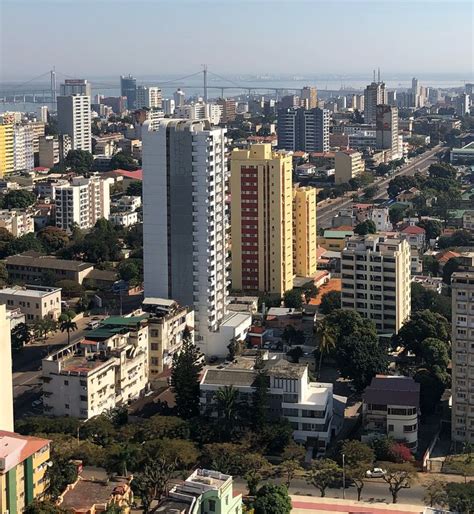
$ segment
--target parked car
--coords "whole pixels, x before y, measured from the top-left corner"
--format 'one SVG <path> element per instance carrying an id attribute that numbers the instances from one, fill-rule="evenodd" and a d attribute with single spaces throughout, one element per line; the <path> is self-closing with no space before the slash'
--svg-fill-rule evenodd
<path id="1" fill-rule="evenodd" d="M 386 475 L 386 471 L 381 468 L 374 468 L 374 469 L 366 471 L 366 477 L 371 478 L 381 478 Z"/>

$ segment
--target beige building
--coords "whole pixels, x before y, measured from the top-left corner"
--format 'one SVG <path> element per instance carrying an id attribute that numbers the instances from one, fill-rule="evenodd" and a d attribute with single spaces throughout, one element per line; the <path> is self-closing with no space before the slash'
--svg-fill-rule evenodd
<path id="1" fill-rule="evenodd" d="M 316 273 L 317 251 L 317 244 L 316 239 L 317 235 L 316 218 L 316 189 L 311 187 L 294 188 L 293 207 L 293 256 L 294 274 L 299 276 L 308 277 L 312 276 Z"/>
<path id="2" fill-rule="evenodd" d="M 231 227 L 232 249 L 232 286 L 234 290 L 259 291 L 280 295 L 293 288 L 293 217 L 292 158 L 291 154 L 272 151 L 271 144 L 254 144 L 247 150 L 233 150 L 231 157 Z"/>
<path id="3" fill-rule="evenodd" d="M 150 380 L 152 381 L 165 370 L 171 368 L 172 360 L 174 354 L 180 351 L 183 341 L 185 329 L 188 328 L 193 336 L 194 319 L 194 311 L 186 307 L 181 307 L 173 300 L 158 298 L 146 298 L 143 303 L 142 307 L 144 311 L 150 314 L 148 319 L 149 337 L 149 358 Z"/>
<path id="4" fill-rule="evenodd" d="M 13 405 L 13 389 L 12 366 L 11 346 L 10 335 L 10 320 L 7 316 L 6 306 L 0 303 L 0 375 L 2 378 L 2 386 L 0 390 L 0 430 L 13 431 L 14 426 Z"/>
<path id="5" fill-rule="evenodd" d="M 374 321 L 378 332 L 387 333 L 397 333 L 404 322 L 409 318 L 411 309 L 410 268 L 410 246 L 405 240 L 385 238 L 377 235 L 355 236 L 348 239 L 342 254 L 341 266 L 342 284 L 342 308 L 355 310 L 365 317 Z"/>
<path id="6" fill-rule="evenodd" d="M 38 145 L 39 155 L 39 166 L 44 167 L 51 168 L 58 164 L 60 160 L 59 140 L 57 136 L 47 135 L 49 136 L 45 136 L 39 137 Z"/>
<path id="7" fill-rule="evenodd" d="M 300 98 L 301 106 L 307 109 L 312 109 L 318 107 L 317 87 L 306 86 L 302 88 Z"/>
<path id="8" fill-rule="evenodd" d="M 451 278 L 452 298 L 452 434 L 453 441 L 474 443 L 474 396 L 472 392 L 474 387 L 474 271 L 454 272 Z"/>
<path id="9" fill-rule="evenodd" d="M 362 158 L 362 154 L 355 150 L 346 150 L 342 151 L 335 152 L 335 184 L 340 184 L 349 182 L 349 180 L 358 176 L 364 172 L 365 168 L 364 160 Z"/>
<path id="10" fill-rule="evenodd" d="M 148 328 L 145 316 L 118 317 L 105 318 L 97 329 L 88 331 L 87 338 L 67 346 L 43 359 L 42 363 L 43 393 L 44 410 L 47 415 L 58 416 L 68 416 L 84 419 L 88 419 L 135 399 L 145 392 L 148 382 Z"/>
<path id="11" fill-rule="evenodd" d="M 25 210 L 0 210 L 0 227 L 7 230 L 15 237 L 19 237 L 34 232 L 34 221 L 32 213 Z"/>
<path id="12" fill-rule="evenodd" d="M 27 285 L 26 287 L 17 286 L 0 289 L 0 302 L 6 303 L 7 309 L 12 310 L 18 308 L 26 315 L 26 321 L 31 323 L 39 319 L 50 318 L 54 320 L 58 319 L 61 313 L 61 289 L 52 287 Z"/>

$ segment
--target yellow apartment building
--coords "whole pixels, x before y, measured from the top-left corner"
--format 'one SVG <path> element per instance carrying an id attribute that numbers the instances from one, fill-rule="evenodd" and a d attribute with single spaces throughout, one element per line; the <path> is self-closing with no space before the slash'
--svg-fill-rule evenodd
<path id="1" fill-rule="evenodd" d="M 316 189 L 311 187 L 294 188 L 293 199 L 293 252 L 294 274 L 298 276 L 307 277 L 313 276 L 316 272 L 317 254 L 316 204 Z"/>
<path id="2" fill-rule="evenodd" d="M 13 124 L 0 124 L 0 178 L 11 173 L 14 171 L 14 135 Z"/>

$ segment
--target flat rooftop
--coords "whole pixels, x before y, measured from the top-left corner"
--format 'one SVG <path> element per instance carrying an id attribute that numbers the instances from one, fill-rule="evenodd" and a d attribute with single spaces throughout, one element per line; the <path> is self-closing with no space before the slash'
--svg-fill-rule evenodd
<path id="1" fill-rule="evenodd" d="M 7 287 L 0 290 L 0 295 L 7 296 L 18 296 L 36 298 L 42 298 L 59 292 L 62 290 L 59 288 L 49 287 L 31 286 L 27 286 L 23 287 L 21 286 Z"/>
<path id="2" fill-rule="evenodd" d="M 123 494 L 128 490 L 128 485 L 129 481 L 125 479 L 116 478 L 110 481 L 103 481 L 89 480 L 80 478 L 74 487 L 67 491 L 63 496 L 63 500 L 60 506 L 65 509 L 73 509 L 76 511 L 88 511 L 95 505 L 108 503 L 111 497 L 114 493 Z"/>
<path id="3" fill-rule="evenodd" d="M 92 359 L 85 356 L 77 355 L 73 355 L 75 356 L 68 357 L 61 361 L 61 373 L 72 373 L 76 374 L 87 373 L 104 365 L 110 358 L 104 360 L 98 359 Z"/>
<path id="4" fill-rule="evenodd" d="M 56 258 L 44 255 L 38 252 L 30 251 L 32 252 L 25 252 L 22 254 L 10 256 L 5 258 L 6 265 L 30 266 L 31 267 L 47 269 L 53 269 L 77 272 L 93 268 L 93 264 L 80 261 L 56 259 Z"/>

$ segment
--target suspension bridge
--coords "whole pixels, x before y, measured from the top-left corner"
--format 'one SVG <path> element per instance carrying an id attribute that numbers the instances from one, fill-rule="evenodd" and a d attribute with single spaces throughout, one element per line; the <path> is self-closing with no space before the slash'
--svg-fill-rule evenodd
<path id="1" fill-rule="evenodd" d="M 207 65 L 203 65 L 203 69 L 192 74 L 170 80 L 143 81 L 143 85 L 155 86 L 162 88 L 191 88 L 195 90 L 199 87 L 198 83 L 190 83 L 185 81 L 193 78 L 202 77 L 203 100 L 208 100 L 208 90 L 218 90 L 221 97 L 225 97 L 225 93 L 231 91 L 250 96 L 255 93 L 270 93 L 278 100 L 284 93 L 299 92 L 302 87 L 290 87 L 286 86 L 278 87 L 256 84 L 250 84 L 245 81 L 240 83 L 212 72 L 208 70 Z M 22 83 L 13 85 L 8 84 L 0 85 L 0 103 L 37 103 L 54 105 L 58 96 L 57 87 L 57 77 L 62 75 L 65 79 L 76 78 L 57 71 L 53 69 Z M 93 82 L 92 87 L 95 92 L 103 94 L 108 91 L 120 91 L 120 83 L 104 82 Z M 341 90 L 319 90 L 327 95 L 344 93 L 348 94 L 361 92 L 355 88 L 344 89 L 341 85 Z M 218 79 L 221 83 L 209 82 L 209 75 L 214 81 Z"/>

